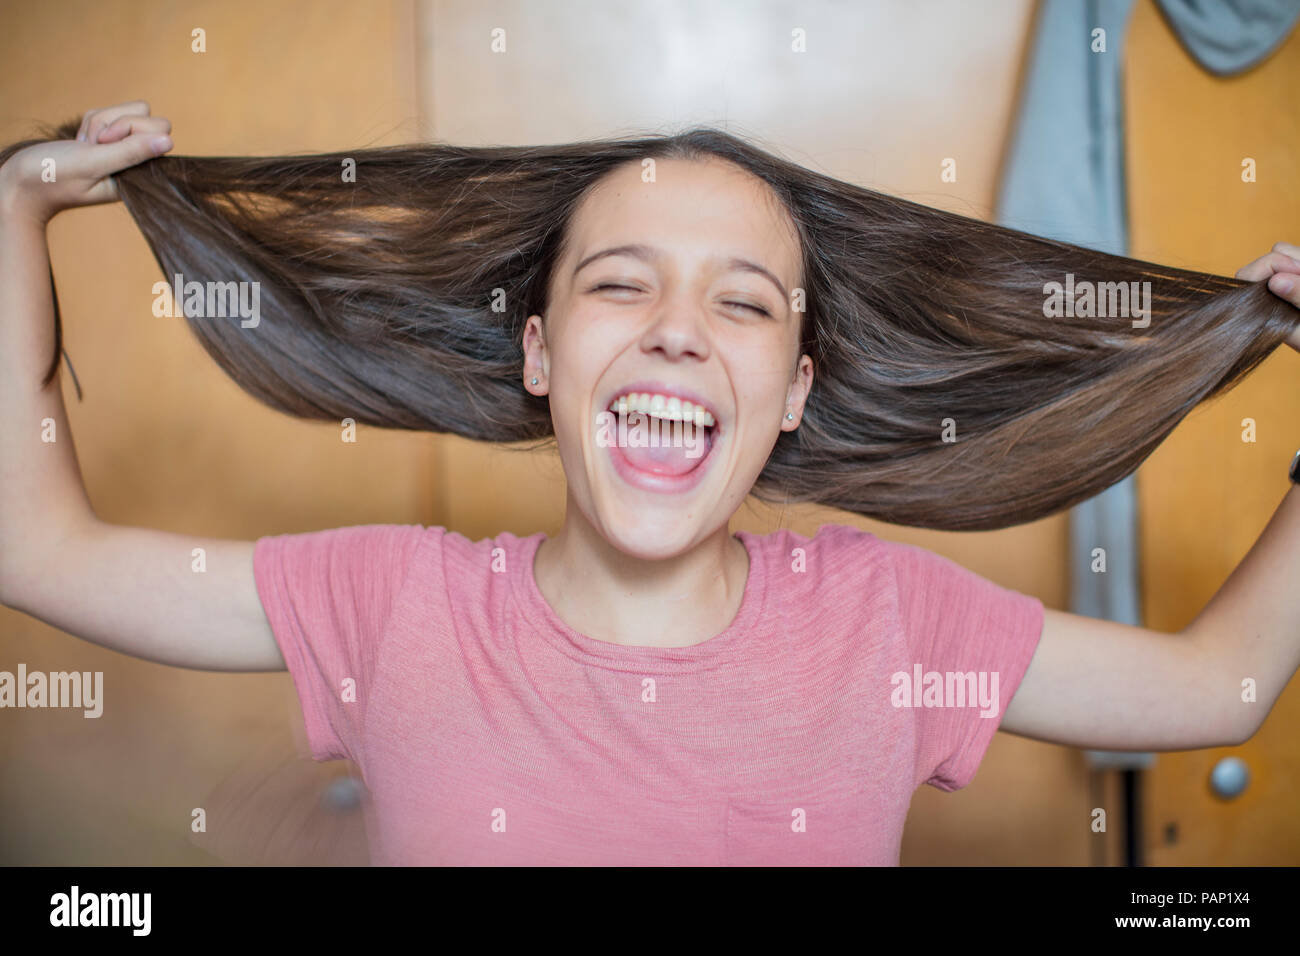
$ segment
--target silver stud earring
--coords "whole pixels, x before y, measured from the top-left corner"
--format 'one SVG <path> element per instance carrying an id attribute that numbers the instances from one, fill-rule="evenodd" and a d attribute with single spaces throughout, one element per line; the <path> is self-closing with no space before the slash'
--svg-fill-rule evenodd
<path id="1" fill-rule="evenodd" d="M 531 384 L 535 386 L 536 385 L 537 385 L 539 381 L 537 377 L 533 377 L 531 380 Z"/>
<path id="2" fill-rule="evenodd" d="M 785 416 L 787 420 L 791 420 L 791 422 L 794 418 L 794 417 L 792 413 L 787 412 L 786 416 Z"/>

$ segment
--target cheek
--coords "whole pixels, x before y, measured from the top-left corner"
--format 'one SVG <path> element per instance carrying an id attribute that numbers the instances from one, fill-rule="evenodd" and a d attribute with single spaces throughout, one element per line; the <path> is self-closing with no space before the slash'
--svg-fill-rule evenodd
<path id="1" fill-rule="evenodd" d="M 784 413 L 788 393 L 794 372 L 794 360 L 790 352 L 795 348 L 782 338 L 777 339 L 765 347 L 736 350 L 732 353 L 736 360 L 731 365 L 730 374 L 737 400 L 737 408 L 743 419 L 749 419 L 747 427 L 779 427 L 780 415 Z"/>
<path id="2" fill-rule="evenodd" d="M 601 342 L 596 330 L 571 321 L 551 345 L 548 394 L 556 435 L 563 441 L 579 441 L 586 418 L 596 415 L 601 410 L 594 405 L 597 398 L 595 391 L 604 368 L 607 367 L 606 344 Z"/>
<path id="3" fill-rule="evenodd" d="M 590 388 L 584 391 L 576 375 L 576 369 L 555 369 L 554 373 L 549 397 L 552 420 L 556 436 L 562 445 L 575 447 L 581 438 L 581 426 L 589 400 Z"/>

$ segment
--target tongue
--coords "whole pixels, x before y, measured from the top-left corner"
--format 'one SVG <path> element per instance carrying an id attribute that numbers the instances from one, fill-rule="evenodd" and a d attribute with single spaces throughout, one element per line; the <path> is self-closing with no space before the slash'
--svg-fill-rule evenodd
<path id="1" fill-rule="evenodd" d="M 708 440 L 703 429 L 694 429 L 697 438 L 693 439 L 693 448 L 679 437 L 677 441 L 670 440 L 670 429 L 664 427 L 660 447 L 635 447 L 631 443 L 620 449 L 628 461 L 639 470 L 666 476 L 679 476 L 693 471 L 703 460 L 709 449 Z"/>

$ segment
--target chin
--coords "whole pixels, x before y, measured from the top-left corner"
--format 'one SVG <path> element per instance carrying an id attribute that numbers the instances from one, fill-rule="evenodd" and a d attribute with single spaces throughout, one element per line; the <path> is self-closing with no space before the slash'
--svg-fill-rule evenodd
<path id="1" fill-rule="evenodd" d="M 688 518 L 680 514 L 667 513 L 666 509 L 661 514 L 624 514 L 601 521 L 600 526 L 609 543 L 625 554 L 643 560 L 662 560 L 680 556 L 717 529 L 705 525 L 698 516 Z"/>

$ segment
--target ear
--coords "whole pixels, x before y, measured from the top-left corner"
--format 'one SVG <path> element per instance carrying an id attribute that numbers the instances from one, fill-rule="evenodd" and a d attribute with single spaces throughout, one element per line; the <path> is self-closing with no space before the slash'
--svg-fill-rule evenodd
<path id="1" fill-rule="evenodd" d="M 525 389 L 532 394 L 539 396 L 547 395 L 549 387 L 548 377 L 549 367 L 549 358 L 546 345 L 542 315 L 535 314 L 528 317 L 522 340 L 524 355 L 523 379 Z M 538 381 L 533 385 L 533 378 Z"/>
<path id="2" fill-rule="evenodd" d="M 804 407 L 813 381 L 813 364 L 809 355 L 803 354 L 799 359 L 790 385 L 787 391 L 786 404 L 782 412 L 781 429 L 785 431 L 792 431 L 800 424 Z"/>

